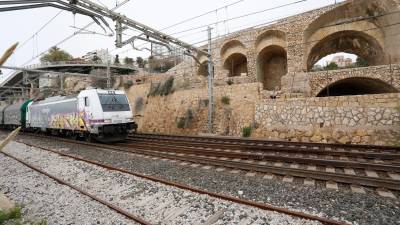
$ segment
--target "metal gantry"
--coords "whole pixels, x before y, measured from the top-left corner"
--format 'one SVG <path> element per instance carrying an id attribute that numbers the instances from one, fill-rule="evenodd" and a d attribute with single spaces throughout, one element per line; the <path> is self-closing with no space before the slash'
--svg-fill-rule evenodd
<path id="1" fill-rule="evenodd" d="M 116 25 L 115 29 L 116 37 L 116 47 L 122 47 L 130 43 L 135 40 L 130 38 L 126 41 L 122 40 L 122 31 L 129 28 L 142 32 L 145 37 L 143 39 L 151 42 L 151 39 L 167 45 L 174 45 L 179 46 L 185 49 L 189 52 L 203 52 L 196 47 L 155 29 L 131 19 L 126 16 L 88 0 L 11 0 L 9 1 L 0 1 L 0 12 L 49 7 L 53 7 L 69 11 L 75 14 L 79 14 L 91 17 L 104 31 L 106 31 L 105 26 L 114 34 L 113 29 L 111 29 L 109 24 L 105 18 L 108 18 L 114 21 Z"/>

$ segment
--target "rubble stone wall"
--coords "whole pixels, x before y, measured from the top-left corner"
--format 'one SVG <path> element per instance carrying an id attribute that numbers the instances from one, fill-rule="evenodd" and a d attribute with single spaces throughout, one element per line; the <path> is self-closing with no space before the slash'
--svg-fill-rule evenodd
<path id="1" fill-rule="evenodd" d="M 398 107 L 400 106 L 400 94 L 385 94 L 362 96 L 348 96 L 317 98 L 298 98 L 275 100 L 265 100 L 256 106 L 255 120 L 260 126 L 256 134 L 261 137 L 276 138 L 293 141 L 342 143 L 365 144 L 394 144 L 400 133 L 400 112 Z"/>

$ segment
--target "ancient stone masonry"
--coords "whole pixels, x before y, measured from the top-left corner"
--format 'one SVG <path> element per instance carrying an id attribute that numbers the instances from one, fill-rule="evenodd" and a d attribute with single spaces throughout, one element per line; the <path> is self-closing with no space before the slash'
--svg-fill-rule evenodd
<path id="1" fill-rule="evenodd" d="M 376 144 L 380 144 L 395 137 L 395 131 L 400 125 L 400 112 L 396 109 L 400 94 L 391 94 L 343 97 L 313 98 L 296 98 L 281 100 L 265 100 L 256 107 L 255 121 L 260 124 L 261 136 L 267 136 L 271 138 L 279 138 L 288 140 L 326 142 L 347 142 L 357 144 L 368 144 L 372 143 Z"/>
<path id="2" fill-rule="evenodd" d="M 280 20 L 263 27 L 239 31 L 216 40 L 212 44 L 212 57 L 215 65 L 216 109 L 215 134 L 239 136 L 243 127 L 252 124 L 254 137 L 298 141 L 355 143 L 356 144 L 394 144 L 398 138 L 399 128 L 399 113 L 396 107 L 400 106 L 400 33 L 400 0 L 350 0 L 338 4 L 314 10 Z M 207 100 L 207 56 L 199 54 L 198 59 L 200 64 L 188 58 L 174 68 L 162 75 L 142 74 L 133 78 L 135 85 L 130 89 L 131 101 L 135 101 L 136 96 L 142 96 L 146 103 L 139 118 L 140 130 L 150 132 L 189 134 L 196 134 L 204 132 L 207 121 L 207 107 L 198 107 L 200 101 Z M 341 52 L 355 54 L 366 62 L 366 67 L 352 68 L 324 71 L 313 71 L 314 64 L 326 56 Z M 161 82 L 171 76 L 175 77 L 173 94 L 168 96 L 147 97 L 151 85 Z M 184 114 L 188 108 L 194 109 L 196 119 L 184 129 L 177 128 L 176 120 Z M 219 99 L 224 96 L 229 96 L 232 101 L 230 105 L 220 104 Z"/>

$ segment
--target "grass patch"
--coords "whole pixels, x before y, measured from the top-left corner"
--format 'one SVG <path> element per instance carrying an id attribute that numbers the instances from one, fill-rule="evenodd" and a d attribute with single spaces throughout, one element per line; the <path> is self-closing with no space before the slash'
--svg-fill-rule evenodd
<path id="1" fill-rule="evenodd" d="M 221 99 L 222 104 L 226 105 L 230 105 L 230 98 L 227 96 L 223 96 Z"/>
<path id="2" fill-rule="evenodd" d="M 250 126 L 245 126 L 247 127 L 243 127 L 242 130 L 242 137 L 250 137 L 252 132 L 252 127 Z"/>
<path id="3" fill-rule="evenodd" d="M 13 219 L 20 219 L 21 217 L 21 208 L 19 207 L 13 207 L 9 212 L 5 212 L 0 210 L 0 224 L 3 224 L 5 221 Z"/>

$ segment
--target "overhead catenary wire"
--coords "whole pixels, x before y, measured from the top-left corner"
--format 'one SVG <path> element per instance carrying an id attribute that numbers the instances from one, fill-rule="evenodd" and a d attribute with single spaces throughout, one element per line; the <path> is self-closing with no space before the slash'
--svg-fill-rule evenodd
<path id="1" fill-rule="evenodd" d="M 257 14 L 285 7 L 303 2 L 309 1 L 307 0 L 298 0 L 300 1 L 292 2 L 287 4 L 281 5 L 274 7 L 261 10 L 256 12 L 250 13 L 232 18 L 219 21 L 198 27 L 185 30 L 185 32 L 194 30 L 206 27 L 210 25 L 213 25 L 236 19 L 243 18 Z M 180 33 L 185 33 L 181 31 L 180 32 L 176 32 L 168 35 L 174 35 Z M 228 7 L 226 6 L 225 7 L 221 7 L 218 9 L 223 9 Z M 185 35 L 184 34 L 183 36 L 177 38 L 179 38 L 185 37 Z M 203 32 L 202 30 L 201 32 L 197 32 L 199 33 Z M 142 46 L 146 44 L 141 45 Z M 212 12 L 214 11 L 209 11 Z M 119 54 L 121 54 L 120 52 Z"/>
<path id="2" fill-rule="evenodd" d="M 333 24 L 321 26 L 314 29 L 326 28 L 331 26 L 335 26 L 353 23 L 365 20 L 375 19 L 386 15 L 391 15 L 396 13 L 400 13 L 400 11 L 395 10 L 390 12 L 381 14 L 379 15 L 371 16 L 360 18 L 358 17 L 353 20 L 342 22 L 337 24 Z M 264 22 L 248 28 L 247 29 L 255 28 L 261 26 L 269 24 L 279 23 L 282 19 L 274 19 L 276 20 L 271 20 L 267 22 Z M 368 28 L 370 29 L 360 30 L 361 31 L 369 31 L 384 28 L 394 26 L 399 24 L 397 23 L 393 23 L 395 24 L 390 24 L 388 25 L 375 28 Z M 213 41 L 225 38 L 231 35 L 234 37 L 235 33 L 231 34 L 226 34 L 219 37 L 215 37 L 211 40 Z M 192 43 L 192 45 L 196 45 L 208 41 L 208 39 L 202 39 L 202 40 Z M 242 41 L 243 44 L 250 43 L 255 41 L 255 39 L 251 39 L 246 41 Z M 311 43 L 320 41 L 322 40 L 313 40 L 315 41 L 311 41 L 300 43 L 303 44 L 311 44 Z M 288 21 L 281 23 L 278 24 L 280 25 L 285 25 L 291 23 L 290 19 Z M 133 49 L 129 49 L 122 52 L 117 54 L 122 54 L 132 50 Z M 215 47 L 211 49 L 214 50 L 218 48 L 219 47 Z M 160 52 L 164 54 L 168 52 Z M 240 34 L 243 35 L 245 34 Z"/>
<path id="3" fill-rule="evenodd" d="M 62 40 L 51 46 L 58 46 L 64 43 L 72 38 L 78 34 L 82 31 L 93 25 L 95 23 L 94 21 L 89 23 L 88 24 L 79 30 L 73 33 Z M 43 55 L 47 53 L 51 48 L 50 46 L 49 48 L 39 54 L 33 58 L 24 63 L 23 66 L 24 66 L 29 63 Z M 125 0 L 115 7 L 110 10 L 114 11 L 124 5 L 131 0 Z"/>
<path id="4" fill-rule="evenodd" d="M 389 24 L 387 25 L 374 28 L 365 29 L 363 30 L 358 30 L 361 32 L 371 31 L 374 30 L 391 27 L 398 25 L 400 25 L 400 22 L 396 22 L 396 23 Z M 316 40 L 310 41 L 309 41 L 296 44 L 297 45 L 310 44 L 322 41 L 323 39 L 324 38 Z M 250 39 L 246 41 L 242 42 L 242 43 L 246 44 L 247 43 L 251 43 L 257 40 L 257 38 L 253 39 Z M 395 34 L 386 35 L 386 37 L 392 36 L 396 36 L 400 35 L 400 33 L 393 33 Z M 189 69 L 194 67 L 192 66 L 188 66 L 186 67 L 182 67 L 178 69 Z M 218 59 L 213 61 L 214 63 L 219 62 L 220 62 L 224 59 Z M 391 43 L 393 44 L 388 44 L 387 47 L 397 45 L 397 43 Z M 215 47 L 211 50 L 219 49 L 219 47 Z M 399 13 L 400 13 L 400 11 L 396 11 Z M 351 23 L 355 23 L 353 22 L 348 22 Z M 195 42 L 194 44 L 196 44 Z"/>
<path id="5" fill-rule="evenodd" d="M 28 38 L 23 42 L 22 43 L 16 50 L 16 52 L 20 49 L 24 47 L 29 41 L 33 39 L 42 31 L 52 22 L 64 11 L 62 10 L 60 10 L 57 14 L 52 17 L 43 25 L 35 32 Z"/>

